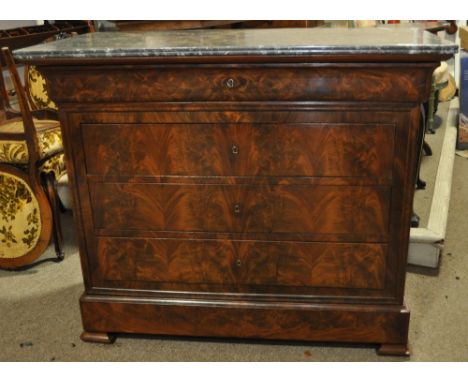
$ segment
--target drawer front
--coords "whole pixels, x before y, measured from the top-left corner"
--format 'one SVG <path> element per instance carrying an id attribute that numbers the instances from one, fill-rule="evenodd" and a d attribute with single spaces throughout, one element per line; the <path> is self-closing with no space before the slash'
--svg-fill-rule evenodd
<path id="1" fill-rule="evenodd" d="M 78 102 L 84 104 L 90 104 L 98 102 L 137 102 L 160 101 L 174 102 L 183 101 L 191 102 L 202 101 L 329 101 L 337 100 L 350 101 L 420 101 L 428 87 L 426 70 L 406 64 L 404 68 L 379 65 L 367 65 L 334 64 L 328 67 L 321 65 L 308 65 L 286 66 L 282 65 L 246 66 L 238 65 L 237 67 L 200 65 L 194 66 L 155 66 L 146 68 L 140 67 L 127 70 L 117 67 L 109 67 L 105 70 L 82 66 L 79 71 L 73 68 L 61 68 L 48 77 L 51 98 L 64 102 Z M 49 69 L 44 67 L 45 73 Z"/>
<path id="2" fill-rule="evenodd" d="M 88 173 L 100 175 L 198 176 L 275 176 L 360 177 L 390 179 L 392 172 L 392 158 L 394 150 L 394 126 L 382 124 L 352 124 L 307 123 L 274 125 L 270 124 L 147 124 L 81 125 Z"/>
<path id="3" fill-rule="evenodd" d="M 276 186 L 163 184 L 133 183 L 91 183 L 90 188 L 92 208 L 94 219 L 94 227 L 99 229 L 207 232 L 274 233 L 367 234 L 384 235 L 388 232 L 390 187 L 280 185 Z"/>
<path id="4" fill-rule="evenodd" d="M 271 285 L 295 287 L 319 287 L 380 289 L 384 287 L 384 275 L 387 246 L 382 244 L 362 244 L 283 242 L 237 241 L 154 239 L 125 239 L 101 238 L 98 242 L 98 262 L 94 278 L 104 281 L 134 281 L 158 283 L 214 284 L 227 285 Z"/>

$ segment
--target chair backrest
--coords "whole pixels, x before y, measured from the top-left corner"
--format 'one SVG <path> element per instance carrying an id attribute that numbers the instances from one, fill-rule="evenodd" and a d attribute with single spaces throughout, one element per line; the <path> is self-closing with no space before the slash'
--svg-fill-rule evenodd
<path id="1" fill-rule="evenodd" d="M 11 107 L 10 105 L 9 98 L 7 90 L 4 79 L 4 75 L 3 70 L 1 63 L 1 59 L 0 61 L 0 110 L 4 112 Z"/>
<path id="2" fill-rule="evenodd" d="M 37 70 L 35 66 L 31 65 L 27 65 L 25 68 L 25 82 L 26 84 L 25 89 L 31 106 L 34 110 L 38 110 L 49 109 L 56 110 L 58 109 L 55 103 L 50 99 L 46 86 L 46 81 L 42 74 Z"/>
<path id="3" fill-rule="evenodd" d="M 34 110 L 39 110 L 50 109 L 56 111 L 58 110 L 57 105 L 49 97 L 46 85 L 46 80 L 34 65 L 25 65 L 25 90 L 30 106 Z M 58 35 L 52 36 L 43 41 L 44 43 L 54 41 L 58 38 L 65 38 L 62 34 Z M 92 20 L 87 20 L 88 27 L 90 33 L 96 32 L 94 24 Z M 68 36 L 73 36 L 77 34 L 76 32 L 71 32 Z"/>
<path id="4" fill-rule="evenodd" d="M 8 47 L 3 47 L 1 50 L 3 57 L 8 69 L 15 89 L 18 102 L 19 105 L 24 128 L 25 138 L 28 150 L 30 164 L 34 164 L 38 162 L 40 158 L 39 145 L 31 111 L 27 98 L 11 52 Z M 3 79 L 3 70 L 2 73 L 2 84 L 5 91 L 5 96 L 2 90 L 2 99 L 4 96 L 8 101 L 8 96 Z M 9 101 L 7 103 L 9 107 Z"/>

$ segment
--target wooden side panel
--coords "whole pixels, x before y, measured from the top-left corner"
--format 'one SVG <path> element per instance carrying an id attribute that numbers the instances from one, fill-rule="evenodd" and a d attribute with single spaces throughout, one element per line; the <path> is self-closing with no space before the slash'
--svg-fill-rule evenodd
<path id="1" fill-rule="evenodd" d="M 331 124 L 323 123 L 281 124 L 193 124 L 176 123 L 172 124 L 82 124 L 82 134 L 88 173 L 100 175 L 205 176 L 268 176 L 363 177 L 391 179 L 395 129 L 392 124 L 352 123 Z"/>
<path id="2" fill-rule="evenodd" d="M 382 244 L 340 243 L 276 242 L 213 240 L 134 239 L 99 238 L 97 246 L 98 267 L 95 272 L 95 279 L 117 281 L 143 281 L 155 283 L 222 284 L 294 286 L 379 289 L 384 287 L 385 277 L 385 263 L 387 246 Z"/>
<path id="3" fill-rule="evenodd" d="M 383 236 L 388 233 L 389 203 L 390 187 L 340 186 L 319 186 L 281 185 L 277 186 L 165 184 L 137 183 L 92 183 L 90 187 L 91 202 L 95 228 L 108 229 L 115 229 L 167 231 L 232 232 L 261 233 L 271 232 L 280 233 L 313 233 L 336 234 L 344 233 L 353 234 L 379 234 Z"/>

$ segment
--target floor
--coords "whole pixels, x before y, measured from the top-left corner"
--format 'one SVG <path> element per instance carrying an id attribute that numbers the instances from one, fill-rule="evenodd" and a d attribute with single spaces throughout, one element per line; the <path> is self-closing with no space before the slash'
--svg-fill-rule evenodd
<path id="1" fill-rule="evenodd" d="M 219 340 L 166 337 L 120 336 L 114 345 L 89 344 L 80 341 L 81 325 L 78 300 L 83 290 L 78 251 L 70 212 L 64 216 L 65 223 L 66 257 L 62 263 L 46 262 L 30 270 L 19 272 L 0 271 L 0 361 L 272 361 L 468 361 L 468 218 L 468 159 L 456 156 L 446 243 L 439 271 L 409 267 L 406 288 L 407 303 L 411 311 L 410 333 L 409 337 L 412 354 L 410 358 L 388 357 L 378 357 L 373 346 L 354 346 L 325 344 Z M 416 192 L 415 209 L 420 215 L 423 226 L 427 219 L 433 184 L 444 127 L 444 121 L 436 135 L 427 137 L 435 152 L 435 156 L 424 158 L 422 176 L 428 183 L 428 190 Z M 442 104 L 438 114 L 445 118 L 448 104 Z M 53 257 L 53 250 L 51 246 L 42 258 Z"/>

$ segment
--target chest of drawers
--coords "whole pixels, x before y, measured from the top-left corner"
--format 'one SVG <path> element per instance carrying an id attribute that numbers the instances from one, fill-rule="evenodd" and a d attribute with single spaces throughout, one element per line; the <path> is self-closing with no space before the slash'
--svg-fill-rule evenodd
<path id="1" fill-rule="evenodd" d="M 440 60 L 449 57 L 454 49 L 418 32 L 398 31 L 404 44 L 395 43 L 394 36 L 378 30 L 367 44 L 362 31 L 352 31 L 354 44 L 322 43 L 337 40 L 336 31 L 244 31 L 202 31 L 135 35 L 97 34 L 15 52 L 19 59 L 39 65 L 48 80 L 50 94 L 60 107 L 86 291 L 80 299 L 85 341 L 110 342 L 113 333 L 133 333 L 376 343 L 383 354 L 407 354 L 409 313 L 404 304 L 405 267 L 418 148 L 420 144 L 419 107 L 429 94 L 432 72 Z"/>

